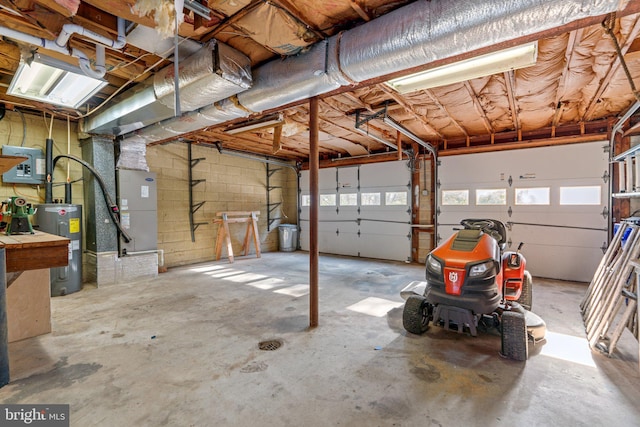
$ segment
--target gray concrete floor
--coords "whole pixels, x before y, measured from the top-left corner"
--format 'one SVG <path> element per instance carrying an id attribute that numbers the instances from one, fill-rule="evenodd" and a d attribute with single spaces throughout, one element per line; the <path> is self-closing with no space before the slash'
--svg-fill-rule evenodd
<path id="1" fill-rule="evenodd" d="M 547 343 L 530 348 L 530 359 L 524 364 L 499 357 L 500 337 L 486 333 L 476 338 L 432 327 L 424 336 L 409 335 L 403 330 L 400 291 L 410 281 L 423 279 L 422 265 L 324 256 L 320 260 L 320 327 L 308 330 L 308 257 L 307 253 L 266 253 L 260 258 L 240 258 L 233 264 L 222 261 L 171 269 L 154 280 L 97 288 L 89 286 L 77 293 L 53 299 L 53 333 L 10 344 L 12 382 L 0 390 L 0 401 L 7 403 L 70 403 L 72 426 L 463 426 L 631 426 L 640 424 L 640 388 L 637 343 L 627 330 L 614 359 L 588 350 L 578 305 L 586 288 L 585 284 L 534 279 L 534 311 L 546 320 L 549 332 Z M 282 347 L 271 352 L 258 349 L 259 341 L 281 339 Z"/>

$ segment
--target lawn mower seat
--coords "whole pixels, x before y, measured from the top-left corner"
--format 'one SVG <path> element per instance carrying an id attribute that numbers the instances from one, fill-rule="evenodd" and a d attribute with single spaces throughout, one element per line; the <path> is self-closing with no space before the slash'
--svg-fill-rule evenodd
<path id="1" fill-rule="evenodd" d="M 500 221 L 496 220 L 492 220 L 495 225 L 494 229 L 496 233 L 500 235 L 500 238 L 497 239 L 499 246 L 504 250 L 507 240 L 507 234 L 505 224 Z"/>
<path id="2" fill-rule="evenodd" d="M 465 228 L 470 227 L 470 230 L 482 230 L 496 239 L 498 244 L 503 251 L 505 247 L 507 239 L 507 234 L 505 225 L 501 221 L 492 219 L 465 219 L 460 222 Z M 490 223 L 491 227 L 487 227 Z"/>

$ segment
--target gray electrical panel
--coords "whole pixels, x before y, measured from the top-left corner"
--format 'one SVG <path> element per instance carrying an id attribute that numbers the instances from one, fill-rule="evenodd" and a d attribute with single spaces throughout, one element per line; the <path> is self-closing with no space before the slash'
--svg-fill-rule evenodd
<path id="1" fill-rule="evenodd" d="M 119 247 L 121 255 L 143 251 L 157 250 L 157 188 L 156 173 L 134 170 L 120 169 L 116 173 L 118 206 L 120 211 L 120 222 L 131 238 L 130 242 L 126 242 L 120 236 Z"/>
<path id="2" fill-rule="evenodd" d="M 27 157 L 27 159 L 3 174 L 2 179 L 4 183 L 41 184 L 45 179 L 45 158 L 42 149 L 3 145 L 2 148 L 2 155 L 12 156 Z"/>

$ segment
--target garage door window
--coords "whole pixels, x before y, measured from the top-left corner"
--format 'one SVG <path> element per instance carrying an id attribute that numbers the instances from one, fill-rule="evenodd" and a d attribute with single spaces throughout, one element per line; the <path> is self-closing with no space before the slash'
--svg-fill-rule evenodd
<path id="1" fill-rule="evenodd" d="M 385 192 L 385 205 L 390 206 L 407 206 L 407 191 L 403 192 Z"/>
<path id="2" fill-rule="evenodd" d="M 442 190 L 442 205 L 459 206 L 465 206 L 469 205 L 469 190 Z"/>
<path id="3" fill-rule="evenodd" d="M 469 206 L 469 190 L 442 190 L 442 204 L 446 206 Z"/>
<path id="4" fill-rule="evenodd" d="M 362 193 L 361 196 L 361 204 L 364 206 L 378 206 L 381 204 L 381 200 L 380 193 Z"/>
<path id="5" fill-rule="evenodd" d="M 539 187 L 537 188 L 515 188 L 515 194 L 516 198 L 515 201 L 516 205 L 550 205 L 550 187 Z"/>
<path id="6" fill-rule="evenodd" d="M 599 205 L 601 202 L 601 186 L 575 186 L 573 187 L 560 187 L 560 205 Z"/>
<path id="7" fill-rule="evenodd" d="M 324 194 L 320 195 L 320 206 L 336 206 L 336 195 L 334 194 Z"/>
<path id="8" fill-rule="evenodd" d="M 303 207 L 307 207 L 311 205 L 311 196 L 309 195 L 302 195 L 301 200 L 301 204 Z"/>
<path id="9" fill-rule="evenodd" d="M 506 189 L 477 189 L 476 192 L 476 205 L 506 205 Z"/>
<path id="10" fill-rule="evenodd" d="M 339 199 L 341 207 L 342 206 L 357 206 L 357 193 L 349 193 L 345 194 L 340 194 L 340 199 Z"/>

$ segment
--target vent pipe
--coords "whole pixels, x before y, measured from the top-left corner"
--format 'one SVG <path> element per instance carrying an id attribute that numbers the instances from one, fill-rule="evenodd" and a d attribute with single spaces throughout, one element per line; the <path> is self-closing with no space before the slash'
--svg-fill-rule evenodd
<path id="1" fill-rule="evenodd" d="M 623 9 L 629 0 L 517 0 L 506 2 L 496 2 L 492 0 L 417 1 L 315 45 L 305 53 L 282 60 L 274 60 L 254 70 L 254 83 L 252 88 L 234 97 L 223 100 L 176 118 L 171 118 L 137 131 L 136 136 L 145 139 L 147 143 L 176 137 L 181 134 L 279 107 L 333 91 L 340 87 L 396 73 L 469 52 L 487 48 L 556 28 L 581 19 L 600 16 Z"/>
<path id="2" fill-rule="evenodd" d="M 80 70 L 86 75 L 96 79 L 100 79 L 104 77 L 106 71 L 105 64 L 105 46 L 118 50 L 123 48 L 126 44 L 125 27 L 125 19 L 119 17 L 117 21 L 118 31 L 117 39 L 113 40 L 91 31 L 77 24 L 65 24 L 62 29 L 56 40 L 52 40 L 31 35 L 5 27 L 0 26 L 0 35 L 12 39 L 74 57 L 78 58 Z M 76 33 L 84 36 L 96 42 L 96 57 L 95 68 L 91 68 L 91 61 L 85 52 L 76 48 L 70 50 L 67 44 L 71 36 Z"/>

